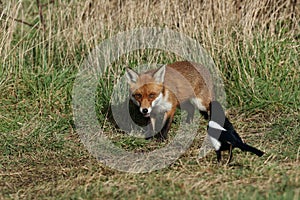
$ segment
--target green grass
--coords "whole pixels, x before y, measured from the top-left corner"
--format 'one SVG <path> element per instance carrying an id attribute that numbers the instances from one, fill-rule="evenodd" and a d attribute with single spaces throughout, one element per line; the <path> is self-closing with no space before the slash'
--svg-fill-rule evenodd
<path id="1" fill-rule="evenodd" d="M 300 199 L 300 106 L 299 23 L 290 20 L 290 15 L 279 9 L 270 10 L 282 18 L 271 19 L 274 15 L 266 16 L 262 14 L 248 21 L 245 26 L 237 22 L 233 23 L 225 20 L 230 18 L 215 9 L 215 25 L 213 34 L 205 22 L 210 24 L 211 6 L 203 3 L 204 12 L 201 6 L 195 4 L 191 12 L 183 10 L 189 5 L 181 5 L 181 10 L 176 11 L 176 2 L 162 12 L 155 3 L 149 3 L 149 8 L 141 4 L 134 8 L 124 4 L 120 12 L 111 3 L 99 4 L 86 1 L 56 2 L 44 7 L 46 30 L 30 27 L 0 15 L 0 43 L 0 199 L 241 199 Z M 72 107 L 72 88 L 79 68 L 88 54 L 100 42 L 116 33 L 145 25 L 172 28 L 200 41 L 211 54 L 223 77 L 227 96 L 227 114 L 244 140 L 266 152 L 262 158 L 235 149 L 233 162 L 229 166 L 216 164 L 216 155 L 212 152 L 199 160 L 198 155 L 205 133 L 206 122 L 201 119 L 198 134 L 190 148 L 177 160 L 166 168 L 149 173 L 140 174 L 120 172 L 108 167 L 92 156 L 81 142 L 74 126 Z M 114 85 L 126 66 L 132 67 L 147 63 L 168 63 L 180 59 L 179 55 L 175 55 L 161 50 L 141 50 L 122 57 L 110 66 L 103 79 L 99 80 L 98 98 L 96 102 L 99 119 L 107 136 L 118 146 L 132 152 L 151 151 L 167 145 L 169 141 L 161 143 L 155 140 L 148 141 L 139 138 L 129 137 L 119 130 L 109 118 L 109 100 Z M 39 17 L 35 3 L 27 0 L 21 8 L 17 0 L 9 4 L 5 2 L 0 7 L 7 15 L 33 23 L 40 27 Z M 178 114 L 172 128 L 171 139 L 179 125 Z M 186 21 L 176 15 L 177 11 L 183 16 L 188 15 Z M 252 20 L 256 23 L 251 29 L 247 26 Z M 192 13 L 203 13 L 196 16 L 192 18 Z M 150 14 L 148 9 L 158 13 Z M 120 17 L 115 19 L 107 16 Z M 275 28 L 272 33 L 273 24 Z"/>

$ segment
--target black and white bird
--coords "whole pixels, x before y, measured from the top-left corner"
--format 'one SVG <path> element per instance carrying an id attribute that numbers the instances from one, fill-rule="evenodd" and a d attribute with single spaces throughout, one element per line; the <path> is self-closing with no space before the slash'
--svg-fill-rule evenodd
<path id="1" fill-rule="evenodd" d="M 225 115 L 224 111 L 220 103 L 216 101 L 212 101 L 210 106 L 210 120 L 207 128 L 209 137 L 217 155 L 217 161 L 220 162 L 221 160 L 221 151 L 229 151 L 229 157 L 227 163 L 227 164 L 231 161 L 232 157 L 232 152 L 233 148 L 237 147 L 243 151 L 247 151 L 255 154 L 260 157 L 265 153 L 243 142 L 241 138 L 238 134 L 234 129 L 233 125 L 231 123 Z"/>

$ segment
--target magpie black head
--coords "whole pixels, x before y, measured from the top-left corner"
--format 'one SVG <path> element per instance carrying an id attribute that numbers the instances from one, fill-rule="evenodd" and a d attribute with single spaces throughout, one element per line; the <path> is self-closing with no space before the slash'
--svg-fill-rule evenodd
<path id="1" fill-rule="evenodd" d="M 225 118 L 225 113 L 221 105 L 218 101 L 212 101 L 210 104 L 210 120 L 215 122 L 221 126 L 223 127 L 225 120 L 226 116 Z"/>
<path id="2" fill-rule="evenodd" d="M 234 128 L 232 124 L 226 116 L 221 104 L 217 101 L 212 101 L 210 104 L 210 109 L 211 113 L 210 117 L 211 115 L 210 121 L 212 121 L 216 123 L 222 127 L 227 131 L 231 131 L 235 132 Z"/>

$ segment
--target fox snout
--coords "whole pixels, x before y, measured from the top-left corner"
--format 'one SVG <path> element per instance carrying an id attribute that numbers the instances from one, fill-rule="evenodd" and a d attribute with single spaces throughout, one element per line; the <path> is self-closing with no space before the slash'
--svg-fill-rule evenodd
<path id="1" fill-rule="evenodd" d="M 148 113 L 148 109 L 147 108 L 143 108 L 142 111 L 143 114 L 147 114 Z"/>
<path id="2" fill-rule="evenodd" d="M 140 111 L 143 115 L 145 117 L 150 117 L 151 107 L 147 108 L 140 107 Z"/>

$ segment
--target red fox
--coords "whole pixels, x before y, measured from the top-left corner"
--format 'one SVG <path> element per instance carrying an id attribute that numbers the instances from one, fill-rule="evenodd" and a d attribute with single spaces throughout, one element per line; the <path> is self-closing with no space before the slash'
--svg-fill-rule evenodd
<path id="1" fill-rule="evenodd" d="M 146 137 L 153 134 L 155 130 L 155 123 L 158 115 L 163 113 L 163 126 L 160 137 L 166 139 L 177 107 L 180 107 L 188 112 L 187 118 L 187 122 L 191 122 L 193 119 L 195 106 L 207 120 L 210 107 L 210 103 L 214 98 L 212 80 L 208 69 L 203 66 L 202 65 L 186 61 L 181 61 L 166 65 L 165 65 L 155 70 L 151 70 L 140 74 L 128 68 L 126 70 L 125 74 L 130 87 L 130 98 L 139 107 L 139 111 L 143 114 L 144 117 L 150 118 L 151 125 Z"/>

